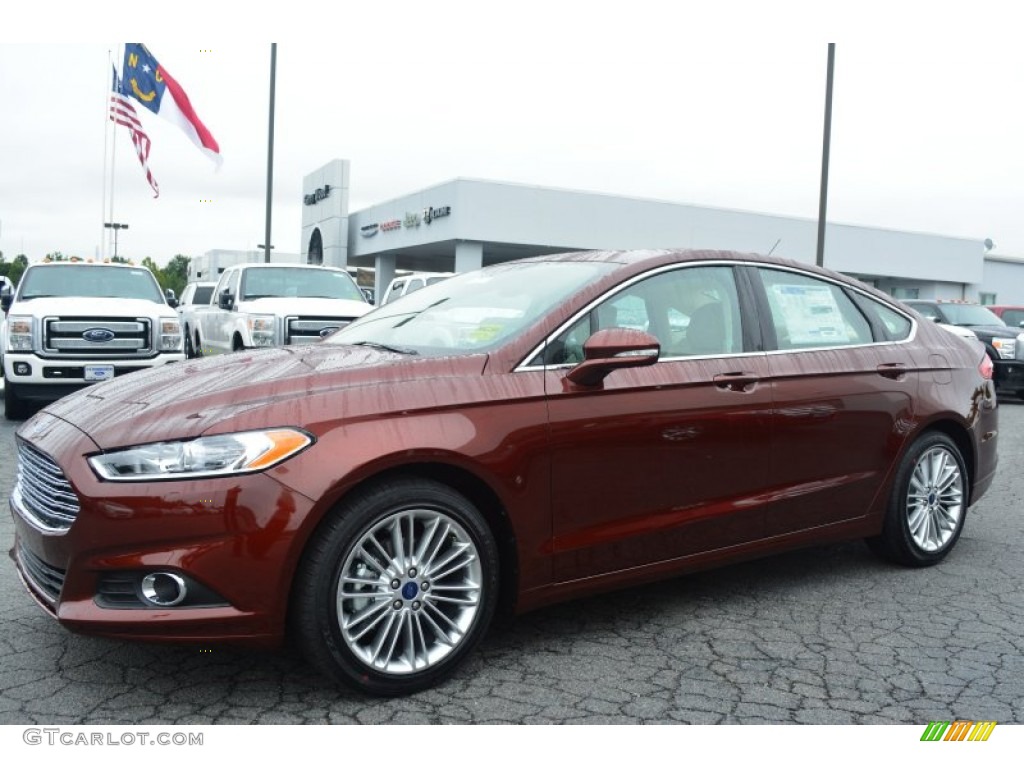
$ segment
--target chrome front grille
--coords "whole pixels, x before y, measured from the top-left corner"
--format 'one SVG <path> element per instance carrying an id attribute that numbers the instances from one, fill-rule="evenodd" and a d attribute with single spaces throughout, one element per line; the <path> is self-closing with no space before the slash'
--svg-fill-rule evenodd
<path id="1" fill-rule="evenodd" d="M 78 357 L 98 356 L 107 357 L 136 357 L 147 356 L 152 353 L 152 337 L 149 318 L 134 319 L 94 317 L 52 318 L 44 319 L 43 330 L 43 354 L 52 356 L 71 355 Z M 94 331 L 105 331 L 109 333 L 98 335 L 109 337 L 101 340 L 89 340 L 88 335 Z"/>
<path id="2" fill-rule="evenodd" d="M 339 329 L 351 323 L 354 318 L 350 317 L 320 318 L 293 317 L 286 320 L 286 335 L 285 344 L 299 344 L 316 342 L 322 338 L 321 333 L 327 329 Z"/>
<path id="3" fill-rule="evenodd" d="M 59 597 L 67 572 L 45 562 L 31 552 L 19 542 L 17 549 L 17 558 L 24 577 L 39 595 L 51 603 L 55 603 Z"/>
<path id="4" fill-rule="evenodd" d="M 18 469 L 11 499 L 16 510 L 37 527 L 47 531 L 60 532 L 68 530 L 80 511 L 78 499 L 60 468 L 52 459 L 23 442 L 18 441 Z"/>

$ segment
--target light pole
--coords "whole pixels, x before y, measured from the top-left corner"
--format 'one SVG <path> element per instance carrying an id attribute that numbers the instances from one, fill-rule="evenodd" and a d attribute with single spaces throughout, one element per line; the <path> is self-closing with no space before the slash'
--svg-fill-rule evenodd
<path id="1" fill-rule="evenodd" d="M 113 257 L 115 260 L 118 256 L 118 231 L 122 229 L 128 229 L 129 225 L 125 223 L 108 222 L 104 224 L 105 228 L 110 228 L 114 230 L 114 248 Z"/>

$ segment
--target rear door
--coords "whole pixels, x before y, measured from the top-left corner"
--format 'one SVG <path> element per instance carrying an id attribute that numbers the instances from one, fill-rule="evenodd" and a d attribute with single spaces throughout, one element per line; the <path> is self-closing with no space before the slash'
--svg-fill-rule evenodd
<path id="1" fill-rule="evenodd" d="M 908 340 L 913 326 L 910 318 L 873 298 L 851 291 L 837 283 L 796 270 L 757 267 L 750 272 L 762 314 L 768 320 L 763 329 L 769 349 L 767 357 L 774 405 L 774 446 L 770 460 L 773 500 L 767 509 L 766 534 L 776 535 L 864 517 L 900 451 L 914 416 L 913 405 L 921 374 Z"/>

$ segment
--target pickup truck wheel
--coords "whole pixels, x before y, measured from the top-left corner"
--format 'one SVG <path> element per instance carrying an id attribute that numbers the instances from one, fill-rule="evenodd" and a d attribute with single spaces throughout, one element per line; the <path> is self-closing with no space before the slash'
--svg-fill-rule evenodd
<path id="1" fill-rule="evenodd" d="M 195 340 L 193 345 L 193 352 L 195 358 L 199 358 L 203 357 L 203 348 L 201 340 L 198 331 L 196 331 L 195 336 Z"/>
<path id="2" fill-rule="evenodd" d="M 234 352 L 243 351 L 245 348 L 243 343 L 241 337 L 236 335 L 233 340 L 232 344 L 232 348 Z"/>
<path id="3" fill-rule="evenodd" d="M 26 406 L 24 401 L 17 393 L 15 386 L 8 381 L 5 386 L 4 399 L 4 403 L 5 417 L 10 420 L 19 420 L 25 417 Z"/>
<path id="4" fill-rule="evenodd" d="M 195 349 L 193 345 L 191 331 L 186 324 L 184 334 L 184 348 L 186 359 L 191 359 L 196 357 Z"/>

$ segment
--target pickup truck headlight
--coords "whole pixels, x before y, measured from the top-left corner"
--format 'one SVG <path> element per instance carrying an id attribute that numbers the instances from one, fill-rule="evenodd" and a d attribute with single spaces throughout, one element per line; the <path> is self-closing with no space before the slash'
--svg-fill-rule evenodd
<path id="1" fill-rule="evenodd" d="M 161 351 L 180 351 L 182 348 L 182 335 L 180 321 L 176 319 L 160 319 L 160 343 L 159 347 Z"/>
<path id="2" fill-rule="evenodd" d="M 248 326 L 252 343 L 254 347 L 270 347 L 275 346 L 275 337 L 276 317 L 273 315 L 259 315 L 258 314 L 248 316 Z"/>
<path id="3" fill-rule="evenodd" d="M 153 443 L 92 456 L 88 460 L 92 468 L 105 480 L 124 482 L 225 476 L 257 472 L 267 469 L 295 455 L 313 442 L 312 436 L 296 429 L 282 428 L 202 437 L 186 441 Z"/>
<path id="4" fill-rule="evenodd" d="M 7 323 L 8 351 L 32 351 L 32 318 L 28 316 L 9 316 Z"/>
<path id="5" fill-rule="evenodd" d="M 993 338 L 992 344 L 1001 359 L 1013 359 L 1015 355 L 1016 339 L 1010 338 Z"/>

